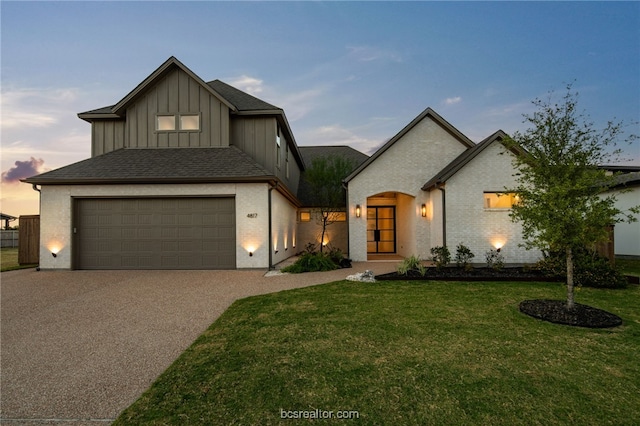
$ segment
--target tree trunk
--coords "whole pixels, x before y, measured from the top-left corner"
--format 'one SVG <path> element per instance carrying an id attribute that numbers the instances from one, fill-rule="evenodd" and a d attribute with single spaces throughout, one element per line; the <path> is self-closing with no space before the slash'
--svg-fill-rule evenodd
<path id="1" fill-rule="evenodd" d="M 574 269 L 572 248 L 567 246 L 566 251 L 566 256 L 567 278 L 567 304 L 566 306 L 568 310 L 573 310 L 575 305 L 574 302 Z"/>

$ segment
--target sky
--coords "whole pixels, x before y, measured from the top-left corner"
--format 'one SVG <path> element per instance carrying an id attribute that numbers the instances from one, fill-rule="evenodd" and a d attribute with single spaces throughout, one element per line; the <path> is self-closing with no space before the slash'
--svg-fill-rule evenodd
<path id="1" fill-rule="evenodd" d="M 172 55 L 205 81 L 219 79 L 284 109 L 298 145 L 348 145 L 370 155 L 429 106 L 476 143 L 500 129 L 508 133 L 528 128 L 522 116 L 534 112 L 533 99 L 564 94 L 568 83 L 579 95 L 579 106 L 599 128 L 611 120 L 624 121 L 628 133 L 640 134 L 640 2 L 218 2 L 208 1 L 124 2 L 13 2 L 0 0 L 1 189 L 1 212 L 15 216 L 39 213 L 39 194 L 20 179 L 90 158 L 91 126 L 76 114 L 117 103 Z M 632 161 L 623 165 L 640 165 L 640 144 L 621 146 Z"/>

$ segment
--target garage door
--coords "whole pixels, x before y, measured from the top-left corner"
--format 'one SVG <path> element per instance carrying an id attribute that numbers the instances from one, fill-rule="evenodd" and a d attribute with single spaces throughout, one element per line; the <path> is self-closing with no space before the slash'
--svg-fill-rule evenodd
<path id="1" fill-rule="evenodd" d="M 74 225 L 74 268 L 79 269 L 235 269 L 235 198 L 144 198 L 140 199 L 75 199 Z"/>

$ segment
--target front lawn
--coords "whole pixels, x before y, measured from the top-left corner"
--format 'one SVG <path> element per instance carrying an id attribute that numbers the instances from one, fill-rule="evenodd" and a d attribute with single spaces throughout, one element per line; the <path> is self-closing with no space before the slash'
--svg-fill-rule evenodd
<path id="1" fill-rule="evenodd" d="M 520 300 L 564 297 L 564 287 L 556 283 L 481 283 L 437 282 L 417 283 L 397 281 L 371 284 L 342 281 L 324 285 L 248 298 L 236 302 L 175 362 L 139 400 L 121 414 L 115 424 L 308 424 L 310 420 L 285 420 L 280 417 L 332 415 L 334 419 L 321 424 L 430 425 L 599 424 L 640 425 L 640 287 L 634 285 L 624 290 L 580 289 L 575 300 L 622 316 L 623 325 L 613 329 L 583 329 L 538 321 L 517 311 Z M 339 413 L 359 420 L 335 419 Z"/>
<path id="2" fill-rule="evenodd" d="M 2 248 L 0 251 L 0 271 L 6 271 L 18 269 L 32 268 L 37 266 L 37 264 L 29 265 L 20 265 L 18 262 L 18 248 Z"/>

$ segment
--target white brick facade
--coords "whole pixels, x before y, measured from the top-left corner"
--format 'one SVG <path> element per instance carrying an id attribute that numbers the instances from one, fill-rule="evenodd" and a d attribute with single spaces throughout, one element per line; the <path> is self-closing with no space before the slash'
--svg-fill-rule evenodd
<path id="1" fill-rule="evenodd" d="M 538 252 L 528 251 L 518 246 L 523 242 L 521 226 L 511 221 L 508 210 L 484 210 L 484 192 L 503 191 L 505 187 L 514 185 L 512 153 L 501 154 L 506 150 L 498 139 L 489 142 L 466 162 L 459 161 L 472 149 L 465 145 L 448 124 L 436 116 L 426 115 L 406 132 L 401 134 L 379 155 L 375 154 L 367 165 L 348 181 L 349 229 L 349 255 L 353 260 L 362 261 L 367 259 L 367 232 L 366 207 L 374 205 L 393 205 L 396 209 L 396 253 L 404 257 L 415 255 L 425 259 L 430 257 L 430 248 L 446 244 L 454 257 L 457 244 L 462 243 L 470 248 L 475 255 L 474 262 L 484 262 L 486 252 L 497 245 L 502 246 L 501 251 L 507 263 L 527 263 L 536 261 L 540 257 Z M 464 165 L 441 185 L 432 187 L 427 191 L 422 189 L 423 185 L 447 167 L 459 163 Z M 360 218 L 355 217 L 355 207 L 361 205 L 362 214 Z M 422 203 L 426 206 L 426 218 L 421 213 Z M 375 197 L 386 192 L 387 197 Z"/>
<path id="2" fill-rule="evenodd" d="M 72 265 L 72 235 L 73 197 L 163 197 L 186 196 L 230 196 L 235 198 L 236 206 L 236 268 L 268 268 L 270 246 L 268 235 L 269 224 L 268 183 L 252 183 L 232 184 L 168 184 L 164 185 L 152 184 L 130 185 L 73 185 L 43 186 L 41 194 L 41 224 L 40 267 L 44 269 L 70 269 Z M 273 229 L 283 236 L 273 242 L 284 245 L 283 235 L 287 234 L 288 242 L 292 244 L 295 234 L 295 208 L 280 194 L 274 190 L 271 195 L 274 206 L 274 220 Z M 280 256 L 274 256 L 274 260 L 292 255 L 284 250 Z M 51 257 L 51 250 L 57 250 L 57 257 Z"/>

